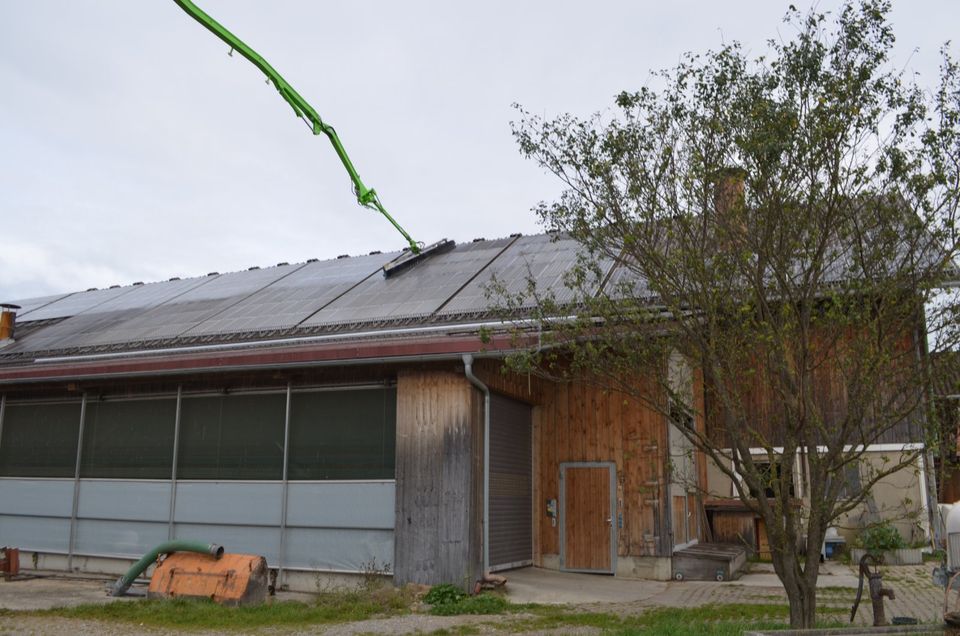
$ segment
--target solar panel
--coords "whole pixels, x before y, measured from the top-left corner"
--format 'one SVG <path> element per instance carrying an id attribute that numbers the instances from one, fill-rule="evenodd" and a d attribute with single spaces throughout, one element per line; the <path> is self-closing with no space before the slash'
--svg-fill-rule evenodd
<path id="1" fill-rule="evenodd" d="M 510 294 L 526 291 L 528 279 L 536 280 L 540 293 L 552 293 L 560 304 L 572 300 L 575 294 L 564 285 L 564 275 L 577 264 L 578 244 L 569 238 L 539 235 L 460 244 L 448 252 L 432 254 L 386 279 L 381 273 L 382 266 L 398 256 L 399 252 L 329 260 L 142 285 L 22 300 L 21 321 L 61 318 L 65 320 L 32 331 L 25 330 L 23 338 L 3 350 L 9 353 L 143 342 L 181 337 L 200 337 L 255 332 L 304 327 L 321 327 L 345 323 L 421 319 L 436 314 L 447 316 L 488 312 L 499 300 L 487 297 L 487 288 L 495 276 Z M 613 283 L 630 274 L 618 269 L 610 276 Z M 602 266 L 606 272 L 612 263 L 604 260 Z"/>
<path id="2" fill-rule="evenodd" d="M 380 268 L 389 261 L 398 256 L 399 252 L 380 254 L 313 262 L 207 319 L 186 331 L 184 335 L 197 335 L 279 329 L 294 327 L 370 275 L 380 276 Z"/>
<path id="3" fill-rule="evenodd" d="M 487 291 L 494 278 L 503 286 L 508 296 L 527 292 L 528 280 L 535 280 L 538 293 L 552 293 L 557 302 L 562 303 L 573 300 L 575 293 L 564 284 L 564 275 L 577 264 L 577 256 L 580 249 L 577 242 L 568 238 L 555 238 L 551 235 L 520 236 L 506 251 L 459 293 L 439 313 L 445 315 L 488 311 L 505 299 L 495 296 L 488 298 Z M 602 266 L 606 271 L 612 263 L 604 261 Z M 533 303 L 528 299 L 527 306 Z"/>
<path id="4" fill-rule="evenodd" d="M 29 313 L 64 298 L 70 294 L 65 293 L 47 296 L 11 301 L 11 303 L 21 307 L 17 312 L 18 320 L 33 320 L 27 316 Z"/>
<path id="5" fill-rule="evenodd" d="M 211 276 L 210 280 L 145 311 L 138 312 L 134 315 L 89 339 L 85 344 L 93 345 L 177 337 L 224 310 L 240 302 L 274 282 L 302 268 L 304 264 L 296 264 Z"/>
<path id="6" fill-rule="evenodd" d="M 132 286 L 127 293 L 114 297 L 55 324 L 31 333 L 12 347 L 7 348 L 7 352 L 20 351 L 36 351 L 57 348 L 83 346 L 97 342 L 99 337 L 125 321 L 142 313 L 147 310 L 212 280 L 208 278 L 194 278 Z"/>
<path id="7" fill-rule="evenodd" d="M 107 301 L 131 292 L 137 287 L 131 286 L 125 286 L 81 292 L 66 295 L 61 298 L 28 312 L 21 312 L 18 318 L 28 320 L 44 320 L 72 316 L 93 308 Z"/>
<path id="8" fill-rule="evenodd" d="M 449 252 L 433 255 L 390 278 L 379 275 L 369 278 L 349 293 L 333 302 L 302 323 L 306 327 L 348 322 L 383 320 L 428 316 L 438 309 L 462 286 L 466 284 L 506 247 L 512 239 L 500 239 L 458 245 Z"/>

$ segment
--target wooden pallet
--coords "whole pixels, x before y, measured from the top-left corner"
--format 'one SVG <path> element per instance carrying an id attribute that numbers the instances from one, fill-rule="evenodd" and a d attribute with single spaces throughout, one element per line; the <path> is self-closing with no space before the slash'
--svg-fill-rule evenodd
<path id="1" fill-rule="evenodd" d="M 733 580 L 739 576 L 746 563 L 746 549 L 740 545 L 717 543 L 705 543 L 691 546 L 675 552 L 672 559 L 672 575 L 675 580 L 724 581 Z"/>

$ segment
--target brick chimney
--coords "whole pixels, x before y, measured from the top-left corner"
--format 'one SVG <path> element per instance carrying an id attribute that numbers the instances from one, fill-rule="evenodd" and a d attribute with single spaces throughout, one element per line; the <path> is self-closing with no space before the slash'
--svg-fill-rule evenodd
<path id="1" fill-rule="evenodd" d="M 737 242 L 745 236 L 747 229 L 745 214 L 745 179 L 747 174 L 745 170 L 735 167 L 728 167 L 720 170 L 714 175 L 713 192 L 714 201 L 713 222 L 717 238 L 726 237 L 720 240 L 725 246 L 730 239 Z"/>
<path id="2" fill-rule="evenodd" d="M 716 173 L 714 183 L 714 209 L 718 218 L 724 215 L 741 213 L 744 204 L 746 171 L 740 168 L 731 167 L 720 170 Z"/>
<path id="3" fill-rule="evenodd" d="M 13 341 L 15 329 L 16 313 L 21 307 L 14 304 L 4 303 L 0 303 L 0 345 Z"/>

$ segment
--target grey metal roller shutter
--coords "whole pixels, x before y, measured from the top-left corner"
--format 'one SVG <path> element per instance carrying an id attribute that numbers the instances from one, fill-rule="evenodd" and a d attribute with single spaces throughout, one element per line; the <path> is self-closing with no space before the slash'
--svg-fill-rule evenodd
<path id="1" fill-rule="evenodd" d="M 490 474 L 490 570 L 499 570 L 532 564 L 532 442 L 531 408 L 527 405 L 492 393 L 491 397 Z"/>

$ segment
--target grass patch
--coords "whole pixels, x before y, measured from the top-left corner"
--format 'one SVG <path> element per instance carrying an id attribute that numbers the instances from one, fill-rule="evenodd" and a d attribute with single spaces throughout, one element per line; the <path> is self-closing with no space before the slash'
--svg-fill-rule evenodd
<path id="1" fill-rule="evenodd" d="M 74 619 L 126 622 L 140 625 L 189 629 L 209 629 L 246 630 L 279 625 L 295 626 L 360 621 L 379 616 L 407 613 L 410 600 L 402 593 L 391 589 L 375 594 L 352 592 L 334 592 L 321 594 L 313 604 L 293 601 L 278 602 L 250 607 L 226 607 L 207 600 L 146 600 L 82 605 L 74 607 L 28 612 L 37 616 L 56 616 Z"/>
<path id="2" fill-rule="evenodd" d="M 709 605 L 693 608 L 662 608 L 652 609 L 636 616 L 621 617 L 611 613 L 593 612 L 576 612 L 568 608 L 549 606 L 527 606 L 525 610 L 536 617 L 504 623 L 501 627 L 510 632 L 571 629 L 586 627 L 597 629 L 604 634 L 620 636 L 639 634 L 646 636 L 693 636 L 703 634 L 711 634 L 719 636 L 739 636 L 746 630 L 781 629 L 788 625 L 789 610 L 786 606 L 769 604 L 731 604 L 727 605 Z M 830 620 L 818 625 L 824 627 L 840 627 L 844 625 L 842 621 Z"/>

